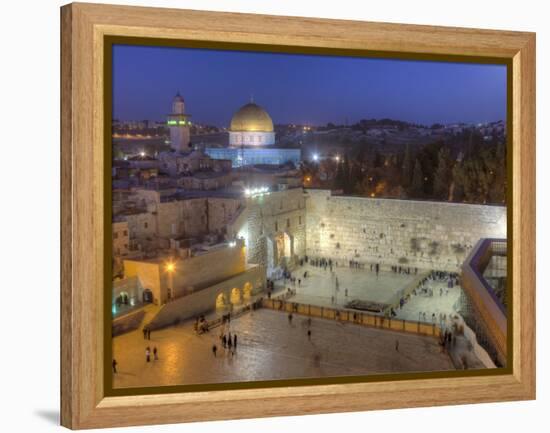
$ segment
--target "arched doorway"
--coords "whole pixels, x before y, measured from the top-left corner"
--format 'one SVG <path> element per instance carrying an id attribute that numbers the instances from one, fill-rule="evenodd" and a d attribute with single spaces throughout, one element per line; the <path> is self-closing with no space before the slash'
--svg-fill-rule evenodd
<path id="1" fill-rule="evenodd" d="M 143 303 L 152 303 L 153 301 L 153 295 L 151 290 L 147 288 L 147 289 L 144 290 L 142 295 Z"/>
<path id="2" fill-rule="evenodd" d="M 285 232 L 283 235 L 283 253 L 284 257 L 289 258 L 292 256 L 292 246 L 291 237 Z"/>
<path id="3" fill-rule="evenodd" d="M 231 291 L 230 300 L 231 304 L 235 305 L 236 304 L 240 304 L 242 301 L 241 296 L 241 292 L 239 288 L 233 288 Z"/>
<path id="4" fill-rule="evenodd" d="M 128 293 L 124 291 L 122 293 L 121 291 L 118 297 L 117 296 L 116 302 L 119 306 L 122 305 L 127 305 L 130 303 L 130 299 Z"/>
<path id="5" fill-rule="evenodd" d="M 251 283 L 250 282 L 246 282 L 243 287 L 243 295 L 244 299 L 250 299 L 252 295 L 252 289 L 253 287 Z"/>
<path id="6" fill-rule="evenodd" d="M 225 295 L 222 293 L 221 293 L 217 295 L 216 300 L 216 309 L 224 309 L 227 307 L 227 303 Z"/>

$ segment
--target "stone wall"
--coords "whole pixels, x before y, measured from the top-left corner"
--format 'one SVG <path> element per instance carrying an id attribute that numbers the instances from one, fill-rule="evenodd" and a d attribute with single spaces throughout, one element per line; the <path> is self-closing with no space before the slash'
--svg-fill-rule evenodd
<path id="1" fill-rule="evenodd" d="M 243 212 L 229 229 L 229 233 L 234 233 L 237 237 L 241 237 L 245 240 L 248 262 L 267 266 L 267 239 L 274 239 L 281 234 L 285 233 L 291 238 L 293 246 L 293 255 L 298 256 L 305 255 L 305 239 L 306 213 L 303 188 L 294 188 L 288 190 L 272 192 L 247 199 L 246 206 Z"/>
<path id="2" fill-rule="evenodd" d="M 152 290 L 155 303 L 165 303 L 171 298 L 178 298 L 193 291 L 198 290 L 223 280 L 229 279 L 246 271 L 245 252 L 242 242 L 238 242 L 233 247 L 226 245 L 201 254 L 183 259 L 177 258 L 170 260 L 174 265 L 174 270 L 171 274 L 165 270 L 167 259 L 136 260 L 130 259 L 124 260 L 124 275 L 127 279 L 137 277 L 142 287 Z M 172 290 L 168 294 L 168 288 Z"/>
<path id="3" fill-rule="evenodd" d="M 248 267 L 246 271 L 229 279 L 167 303 L 160 310 L 148 325 L 152 329 L 157 329 L 173 325 L 182 321 L 213 310 L 216 308 L 216 300 L 222 293 L 226 300 L 231 300 L 233 289 L 237 289 L 242 297 L 236 306 L 248 302 L 248 296 L 257 294 L 265 289 L 265 269 L 260 266 Z M 248 286 L 253 288 L 249 291 Z"/>
<path id="4" fill-rule="evenodd" d="M 464 260 L 479 239 L 485 237 L 506 238 L 506 208 L 502 206 L 492 206 L 420 201 L 332 196 L 329 190 L 306 190 L 306 251 L 309 256 L 329 257 L 346 263 L 350 260 L 366 263 L 378 263 L 389 266 L 393 265 L 453 271 L 459 271 Z"/>

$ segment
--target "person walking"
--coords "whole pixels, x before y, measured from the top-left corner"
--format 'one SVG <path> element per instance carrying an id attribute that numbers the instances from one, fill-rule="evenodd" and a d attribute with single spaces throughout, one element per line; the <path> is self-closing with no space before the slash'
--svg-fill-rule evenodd
<path id="1" fill-rule="evenodd" d="M 216 356 L 217 358 L 217 348 L 216 344 L 213 344 L 212 348 L 212 352 L 215 358 Z"/>
<path id="2" fill-rule="evenodd" d="M 147 339 L 147 329 L 145 326 L 142 331 L 143 333 L 143 338 L 146 339 Z"/>
<path id="3" fill-rule="evenodd" d="M 147 339 L 150 340 L 151 340 L 151 329 L 149 328 L 147 328 Z"/>
<path id="4" fill-rule="evenodd" d="M 233 339 L 233 344 L 235 351 L 237 347 L 237 334 L 234 334 Z"/>
<path id="5" fill-rule="evenodd" d="M 224 334 L 222 338 L 222 344 L 223 348 L 226 348 L 227 342 L 227 338 L 225 334 Z"/>
<path id="6" fill-rule="evenodd" d="M 399 351 L 399 341 L 397 338 L 395 341 L 395 349 L 398 353 Z"/>
<path id="7" fill-rule="evenodd" d="M 150 347 L 147 347 L 145 351 L 146 359 L 147 364 L 149 361 L 150 363 Z"/>
<path id="8" fill-rule="evenodd" d="M 115 374 L 117 373 L 117 363 L 116 359 L 113 358 L 112 363 L 112 367 L 114 375 Z"/>
<path id="9" fill-rule="evenodd" d="M 311 331 L 309 328 L 307 332 L 308 340 L 311 340 Z"/>
<path id="10" fill-rule="evenodd" d="M 159 359 L 158 356 L 158 351 L 156 347 L 156 345 L 153 349 L 154 361 L 155 359 L 155 361 Z"/>

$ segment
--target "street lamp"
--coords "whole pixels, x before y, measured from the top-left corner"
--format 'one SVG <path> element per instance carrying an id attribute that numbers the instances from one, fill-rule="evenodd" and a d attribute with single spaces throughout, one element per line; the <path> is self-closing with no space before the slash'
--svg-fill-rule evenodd
<path id="1" fill-rule="evenodd" d="M 169 301 L 172 297 L 173 285 L 173 274 L 175 270 L 175 266 L 174 262 L 170 261 L 168 262 L 167 262 L 165 266 L 165 270 L 168 274 L 168 297 Z"/>

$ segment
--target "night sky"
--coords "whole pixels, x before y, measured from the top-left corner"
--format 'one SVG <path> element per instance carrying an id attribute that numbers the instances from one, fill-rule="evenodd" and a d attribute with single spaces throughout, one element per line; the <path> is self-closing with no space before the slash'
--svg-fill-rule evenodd
<path id="1" fill-rule="evenodd" d="M 390 118 L 429 125 L 433 123 L 476 122 L 504 120 L 506 113 L 506 67 L 502 65 L 484 65 L 456 63 L 265 53 L 176 48 L 128 46 L 113 46 L 113 117 L 123 120 L 164 120 L 171 107 L 171 101 L 178 90 L 184 98 L 187 111 L 196 123 L 228 126 L 233 113 L 253 96 L 255 102 L 267 110 L 276 124 L 289 123 L 323 125 L 327 123 L 352 123 L 365 118 Z"/>

